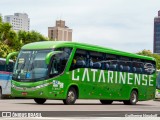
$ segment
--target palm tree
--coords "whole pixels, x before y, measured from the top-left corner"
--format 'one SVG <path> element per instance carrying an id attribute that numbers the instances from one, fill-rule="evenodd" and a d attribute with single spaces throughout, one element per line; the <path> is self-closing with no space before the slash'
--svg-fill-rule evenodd
<path id="1" fill-rule="evenodd" d="M 9 43 L 9 37 L 10 35 L 9 34 L 11 30 L 12 26 L 8 23 L 2 23 L 2 41 L 6 44 L 8 45 Z"/>

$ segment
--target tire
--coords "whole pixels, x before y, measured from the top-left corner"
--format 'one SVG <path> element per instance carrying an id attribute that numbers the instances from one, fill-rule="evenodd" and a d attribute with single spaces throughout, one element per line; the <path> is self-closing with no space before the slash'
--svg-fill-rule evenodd
<path id="1" fill-rule="evenodd" d="M 137 91 L 133 90 L 131 93 L 130 98 L 131 99 L 123 101 L 125 105 L 135 105 L 138 101 L 138 95 Z"/>
<path id="2" fill-rule="evenodd" d="M 4 97 L 2 94 L 2 89 L 0 87 L 0 99 L 3 99 Z"/>
<path id="3" fill-rule="evenodd" d="M 101 100 L 99 101 L 103 104 L 112 104 L 113 101 L 111 100 Z"/>
<path id="4" fill-rule="evenodd" d="M 34 101 L 38 104 L 44 104 L 46 101 L 46 99 L 42 98 L 35 98 Z"/>
<path id="5" fill-rule="evenodd" d="M 77 98 L 77 94 L 76 90 L 72 87 L 71 87 L 68 92 L 67 94 L 67 98 L 64 100 L 63 101 L 64 104 L 67 105 L 73 105 L 75 102 Z"/>

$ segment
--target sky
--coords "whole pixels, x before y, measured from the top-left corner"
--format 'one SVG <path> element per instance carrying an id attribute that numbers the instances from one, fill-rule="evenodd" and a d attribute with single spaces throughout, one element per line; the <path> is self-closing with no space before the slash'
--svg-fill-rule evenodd
<path id="1" fill-rule="evenodd" d="M 145 49 L 153 51 L 153 27 L 154 17 L 158 16 L 158 12 L 160 9 L 160 0 L 0 0 L 0 12 L 3 16 L 8 15 L 12 15 L 15 13 L 27 13 L 30 19 L 30 30 L 34 30 L 48 37 L 48 27 L 52 27 L 55 26 L 55 21 L 60 19 L 66 21 L 66 25 L 73 30 L 73 35 L 72 40 L 76 42 L 88 43 L 101 46 L 115 49 L 125 51 L 136 53 Z"/>

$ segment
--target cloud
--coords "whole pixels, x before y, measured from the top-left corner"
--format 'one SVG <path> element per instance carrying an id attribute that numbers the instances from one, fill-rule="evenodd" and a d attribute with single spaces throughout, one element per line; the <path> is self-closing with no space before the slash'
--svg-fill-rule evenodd
<path id="1" fill-rule="evenodd" d="M 66 25 L 73 29 L 73 41 L 92 43 L 90 44 L 95 44 L 107 47 L 111 47 L 117 49 L 132 52 L 136 52 L 144 49 L 148 49 L 152 50 L 153 46 L 153 20 L 156 15 L 157 17 L 157 12 L 160 7 L 159 0 L 99 0 L 41 0 L 36 1 L 30 0 L 1 0 L 0 3 L 1 5 L 0 10 L 3 15 L 13 14 L 16 12 L 26 12 L 29 16 L 31 20 L 31 28 L 47 36 L 48 34 L 48 27 L 54 26 L 57 19 L 63 19 L 66 21 Z"/>

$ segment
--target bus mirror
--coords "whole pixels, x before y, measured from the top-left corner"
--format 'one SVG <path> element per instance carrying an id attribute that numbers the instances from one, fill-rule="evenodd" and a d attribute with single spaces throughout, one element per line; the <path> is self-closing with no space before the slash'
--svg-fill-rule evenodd
<path id="1" fill-rule="evenodd" d="M 53 51 L 49 53 L 46 55 L 45 61 L 47 65 L 49 64 L 52 56 L 56 54 L 62 53 L 64 51 Z"/>
<path id="2" fill-rule="evenodd" d="M 6 58 L 6 63 L 8 66 L 9 62 L 9 59 L 13 56 L 17 56 L 19 52 L 11 52 L 13 53 L 9 53 Z"/>

